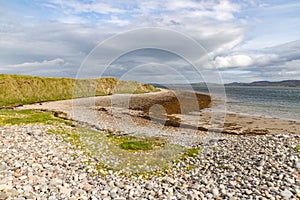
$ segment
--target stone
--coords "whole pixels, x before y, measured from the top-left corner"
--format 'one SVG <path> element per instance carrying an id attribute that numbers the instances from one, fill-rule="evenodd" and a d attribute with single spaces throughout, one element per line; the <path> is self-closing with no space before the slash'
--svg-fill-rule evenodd
<path id="1" fill-rule="evenodd" d="M 286 181 L 291 184 L 295 184 L 295 180 L 291 178 L 286 178 Z"/>
<path id="2" fill-rule="evenodd" d="M 252 195 L 250 194 L 254 193 L 250 190 L 248 189 L 244 192 L 248 195 Z"/>
<path id="3" fill-rule="evenodd" d="M 10 185 L 5 184 L 1 184 L 0 187 L 0 191 L 4 191 L 12 189 L 12 186 Z"/>
<path id="4" fill-rule="evenodd" d="M 51 196 L 47 199 L 50 200 L 56 200 L 58 198 L 55 196 Z"/>
<path id="5" fill-rule="evenodd" d="M 227 193 L 228 192 L 224 189 L 222 189 L 221 192 L 221 194 L 226 195 Z"/>
<path id="6" fill-rule="evenodd" d="M 150 183 L 146 183 L 145 188 L 148 190 L 152 190 L 153 189 L 153 185 Z"/>
<path id="7" fill-rule="evenodd" d="M 218 197 L 219 196 L 219 192 L 218 188 L 214 188 L 212 191 L 212 195 L 213 193 L 214 197 Z"/>
<path id="8" fill-rule="evenodd" d="M 60 193 L 65 195 L 68 196 L 69 196 L 72 190 L 66 187 L 61 187 L 60 189 Z"/>
<path id="9" fill-rule="evenodd" d="M 33 190 L 33 187 L 30 185 L 25 185 L 23 188 L 24 192 L 29 192 Z"/>
<path id="10" fill-rule="evenodd" d="M 290 199 L 293 195 L 293 193 L 287 189 L 283 190 L 280 194 L 284 199 Z"/>
<path id="11" fill-rule="evenodd" d="M 102 190 L 100 193 L 103 195 L 107 196 L 109 193 L 110 192 L 106 190 Z"/>
<path id="12" fill-rule="evenodd" d="M 0 192 L 0 200 L 5 200 L 9 197 L 8 196 L 5 192 Z"/>
<path id="13" fill-rule="evenodd" d="M 60 179 L 56 178 L 54 179 L 52 179 L 49 184 L 49 185 L 53 186 L 57 186 L 62 184 L 64 182 Z"/>
<path id="14" fill-rule="evenodd" d="M 207 198 L 212 199 L 213 199 L 213 194 L 209 193 L 207 193 L 206 196 Z"/>
<path id="15" fill-rule="evenodd" d="M 111 192 L 110 195 L 110 197 L 114 199 L 118 197 L 117 193 L 115 192 Z"/>

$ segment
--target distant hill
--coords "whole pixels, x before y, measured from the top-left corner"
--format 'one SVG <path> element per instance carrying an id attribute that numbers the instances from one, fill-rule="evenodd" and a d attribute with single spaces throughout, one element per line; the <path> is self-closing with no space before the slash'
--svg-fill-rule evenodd
<path id="1" fill-rule="evenodd" d="M 257 81 L 249 83 L 233 82 L 234 83 L 223 84 L 226 86 L 264 86 L 283 87 L 300 87 L 300 80 L 286 80 L 282 81 L 278 81 L 274 82 L 268 81 Z M 211 83 L 198 82 L 200 83 L 182 84 L 175 84 L 177 83 L 171 84 L 165 84 L 151 83 L 151 85 L 152 85 L 159 88 L 181 89 L 188 89 L 201 87 L 205 88 L 206 87 L 222 87 L 223 85 Z"/>
<path id="2" fill-rule="evenodd" d="M 226 84 L 224 85 L 229 86 L 272 86 L 289 87 L 300 87 L 300 80 L 286 80 L 282 81 L 273 82 L 267 81 L 257 81 L 249 83 L 241 83 L 237 82 Z"/>

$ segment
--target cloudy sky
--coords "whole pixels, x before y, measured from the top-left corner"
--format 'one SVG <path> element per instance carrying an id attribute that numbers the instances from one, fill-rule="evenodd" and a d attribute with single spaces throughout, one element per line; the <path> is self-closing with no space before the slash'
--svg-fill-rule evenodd
<path id="1" fill-rule="evenodd" d="M 66 77 L 81 77 L 114 76 L 125 79 L 132 79 L 144 82 L 179 82 L 183 79 L 192 82 L 208 81 L 215 82 L 214 78 L 217 71 L 224 82 L 248 82 L 260 80 L 271 80 L 300 79 L 300 0 L 294 0 L 183 0 L 138 0 L 117 0 L 113 1 L 103 0 L 15 0 L 7 1 L 1 0 L 0 5 L 0 73 L 6 73 Z M 196 42 L 202 51 L 193 46 Z"/>

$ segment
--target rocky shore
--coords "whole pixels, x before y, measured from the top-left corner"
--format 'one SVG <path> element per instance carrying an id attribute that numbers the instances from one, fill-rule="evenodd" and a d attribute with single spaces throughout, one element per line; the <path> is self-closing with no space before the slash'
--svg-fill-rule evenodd
<path id="1" fill-rule="evenodd" d="M 121 171 L 99 167 L 98 162 L 103 154 L 99 153 L 95 156 L 89 156 L 86 151 L 71 143 L 58 132 L 63 131 L 71 131 L 77 127 L 62 125 L 29 124 L 25 125 L 6 125 L 0 128 L 0 199 L 108 199 L 175 199 L 185 199 L 189 200 L 206 199 L 300 199 L 300 162 L 299 158 L 300 146 L 300 123 L 275 119 L 227 114 L 224 124 L 224 129 L 228 134 L 221 134 L 207 137 L 206 127 L 210 121 L 210 110 L 194 112 L 192 107 L 188 107 L 187 112 L 179 113 L 178 107 L 174 110 L 170 110 L 178 102 L 171 100 L 175 97 L 168 89 L 155 93 L 134 95 L 130 102 L 131 95 L 118 95 L 51 102 L 32 105 L 26 105 L 17 109 L 34 109 L 55 111 L 57 116 L 60 115 L 86 125 L 110 134 L 133 135 L 137 133 L 163 138 L 172 144 L 198 148 L 202 149 L 195 155 L 183 157 L 173 161 L 170 167 L 157 169 L 148 173 L 126 175 Z M 197 109 L 209 107 L 210 101 L 206 96 L 200 96 L 196 97 L 204 99 Z M 189 95 L 182 94 L 184 101 L 189 105 Z M 176 123 L 178 119 L 185 127 L 177 127 Z M 168 101 L 160 106 L 161 100 Z"/>
<path id="2" fill-rule="evenodd" d="M 240 136 L 216 139 L 214 146 L 205 146 L 196 157 L 189 157 L 173 163 L 173 168 L 154 173 L 147 178 L 140 176 L 125 177 L 116 172 L 108 170 L 106 175 L 99 173 L 94 167 L 95 161 L 85 155 L 84 152 L 65 142 L 61 136 L 56 134 L 49 134 L 49 130 L 59 128 L 52 125 L 17 125 L 0 127 L 0 199 L 123 199 L 300 199 L 300 167 L 299 152 L 300 136 L 293 134 L 285 134 L 250 136 Z M 72 127 L 63 127 L 70 130 Z"/>

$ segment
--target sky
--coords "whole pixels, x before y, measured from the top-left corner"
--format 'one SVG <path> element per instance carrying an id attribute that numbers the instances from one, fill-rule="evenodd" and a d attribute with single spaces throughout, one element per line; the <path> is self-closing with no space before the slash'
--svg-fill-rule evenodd
<path id="1" fill-rule="evenodd" d="M 113 76 L 127 80 L 135 80 L 143 82 L 157 82 L 161 83 L 180 82 L 248 82 L 264 80 L 275 81 L 290 79 L 300 79 L 300 0 L 162 0 L 158 1 L 136 0 L 15 0 L 8 1 L 0 0 L 0 73 L 9 74 L 20 74 L 57 77 L 88 77 Z"/>

